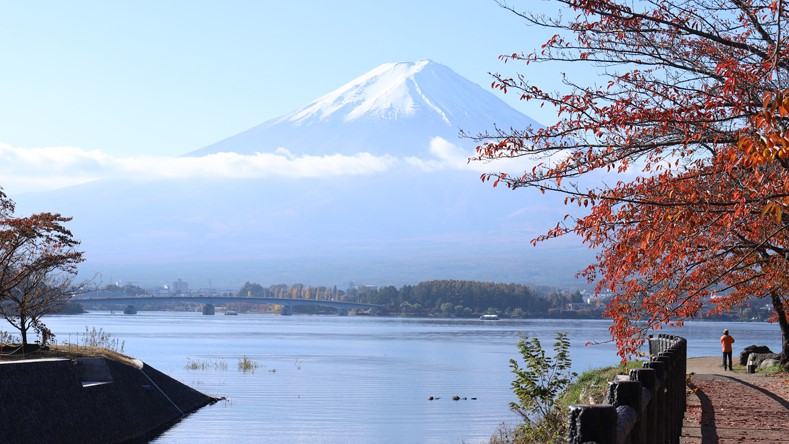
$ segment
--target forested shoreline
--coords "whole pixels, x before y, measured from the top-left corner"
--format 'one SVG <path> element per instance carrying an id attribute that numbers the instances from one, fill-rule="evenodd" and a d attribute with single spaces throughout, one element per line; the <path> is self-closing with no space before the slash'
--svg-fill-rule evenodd
<path id="1" fill-rule="evenodd" d="M 291 286 L 276 285 L 265 288 L 257 284 L 247 283 L 238 291 L 238 296 L 245 296 L 346 301 L 380 305 L 385 307 L 386 314 L 412 316 L 473 317 L 483 314 L 496 314 L 517 318 L 553 315 L 558 316 L 571 310 L 577 315 L 601 317 L 603 311 L 595 304 L 586 304 L 582 292 L 556 289 L 519 284 L 470 281 L 462 280 L 431 280 L 412 285 L 404 285 L 399 288 L 392 285 L 380 287 L 376 286 L 352 285 L 345 290 L 320 286 L 314 287 L 297 284 Z M 307 311 L 311 308 L 301 307 Z"/>
<path id="2" fill-rule="evenodd" d="M 399 288 L 392 285 L 382 287 L 361 285 L 351 285 L 346 290 L 320 286 L 315 287 L 296 284 L 290 286 L 282 284 L 266 287 L 248 282 L 237 292 L 238 296 L 248 296 L 345 301 L 382 305 L 387 310 L 384 314 L 398 316 L 475 317 L 485 314 L 495 314 L 507 318 L 571 318 L 602 319 L 605 304 L 610 300 L 611 294 L 594 295 L 592 291 L 532 285 L 464 280 L 431 280 L 412 285 L 404 285 Z M 702 314 L 697 318 L 708 320 L 761 321 L 767 320 L 771 314 L 771 307 L 762 299 L 752 299 L 738 308 L 722 314 Z M 317 307 L 300 307 L 295 311 L 312 312 L 321 312 Z"/>

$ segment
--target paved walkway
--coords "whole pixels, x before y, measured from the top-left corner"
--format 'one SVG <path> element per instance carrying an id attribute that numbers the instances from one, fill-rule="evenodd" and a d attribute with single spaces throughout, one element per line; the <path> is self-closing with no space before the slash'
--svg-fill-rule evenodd
<path id="1" fill-rule="evenodd" d="M 735 364 L 734 371 L 723 371 L 720 357 L 704 357 L 688 359 L 688 374 L 691 374 L 688 395 L 688 403 L 681 439 L 681 444 L 748 443 L 789 443 L 789 376 L 784 375 L 771 376 L 745 373 L 744 368 Z"/>

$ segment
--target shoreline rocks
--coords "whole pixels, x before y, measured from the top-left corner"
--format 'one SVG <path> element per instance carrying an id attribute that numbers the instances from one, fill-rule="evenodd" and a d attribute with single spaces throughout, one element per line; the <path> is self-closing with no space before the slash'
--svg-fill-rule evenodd
<path id="1" fill-rule="evenodd" d="M 751 353 L 768 353 L 772 354 L 773 352 L 766 346 L 752 345 L 745 347 L 739 356 L 739 362 L 741 366 L 746 366 L 748 362 Z"/>

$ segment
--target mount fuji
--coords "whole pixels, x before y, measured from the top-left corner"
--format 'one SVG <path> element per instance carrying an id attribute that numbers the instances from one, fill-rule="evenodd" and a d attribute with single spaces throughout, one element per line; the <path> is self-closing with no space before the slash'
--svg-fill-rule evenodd
<path id="1" fill-rule="evenodd" d="M 456 144 L 469 145 L 469 141 L 457 138 L 460 130 L 473 134 L 492 129 L 494 124 L 502 128 L 540 126 L 537 122 L 503 103 L 500 99 L 441 64 L 427 60 L 414 63 L 391 63 L 382 65 L 297 110 L 188 154 L 197 156 L 220 152 L 233 152 L 245 154 L 271 151 L 286 146 L 291 152 L 317 154 L 350 154 L 365 152 L 374 154 L 419 155 L 427 153 L 431 139 L 438 137 Z"/>
<path id="2" fill-rule="evenodd" d="M 431 279 L 465 279 L 576 286 L 575 273 L 592 258 L 587 249 L 569 238 L 531 248 L 529 240 L 555 225 L 567 211 L 561 204 L 523 189 L 514 194 L 479 182 L 479 172 L 497 167 L 467 161 L 476 143 L 459 137 L 459 129 L 471 134 L 495 128 L 524 128 L 538 123 L 445 66 L 431 61 L 384 64 L 301 108 L 243 132 L 181 156 L 179 160 L 212 162 L 229 157 L 242 160 L 237 176 L 102 180 L 43 193 L 32 193 L 16 199 L 19 212 L 52 211 L 75 217 L 69 226 L 87 255 L 80 272 L 151 286 L 183 278 L 191 287 L 238 288 L 246 281 L 269 284 L 301 282 L 310 285 L 344 285 L 350 281 L 374 285 L 404 285 Z"/>

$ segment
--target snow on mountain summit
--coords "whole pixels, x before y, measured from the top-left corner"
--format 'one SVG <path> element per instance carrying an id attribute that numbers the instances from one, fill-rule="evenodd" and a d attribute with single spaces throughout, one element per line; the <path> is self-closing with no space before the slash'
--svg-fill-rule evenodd
<path id="1" fill-rule="evenodd" d="M 430 100 L 421 89 L 416 76 L 424 76 L 423 69 L 429 65 L 436 66 L 427 60 L 416 63 L 392 63 L 384 64 L 338 89 L 318 99 L 299 110 L 282 118 L 295 123 L 308 121 L 312 118 L 323 120 L 337 113 L 343 113 L 339 116 L 347 122 L 362 118 L 383 119 L 394 119 L 413 116 L 423 104 L 441 116 L 446 125 L 452 125 L 441 109 L 432 104 Z"/>
<path id="2" fill-rule="evenodd" d="M 289 152 L 311 154 L 351 154 L 366 152 L 375 154 L 416 155 L 427 152 L 432 138 L 441 137 L 457 145 L 469 145 L 470 141 L 459 139 L 458 133 L 461 129 L 471 133 L 491 129 L 494 124 L 500 127 L 524 127 L 538 124 L 478 85 L 457 74 L 446 66 L 429 60 L 416 62 L 401 62 L 384 64 L 294 111 L 191 153 L 198 156 L 219 152 L 234 152 L 248 154 L 258 152 L 271 152 L 279 148 L 286 148 Z"/>

